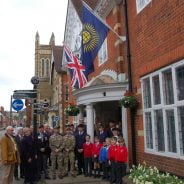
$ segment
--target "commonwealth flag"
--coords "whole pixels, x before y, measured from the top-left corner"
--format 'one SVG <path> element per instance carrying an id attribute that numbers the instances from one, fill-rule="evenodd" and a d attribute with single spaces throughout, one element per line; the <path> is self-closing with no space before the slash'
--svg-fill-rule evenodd
<path id="1" fill-rule="evenodd" d="M 82 63 L 85 67 L 85 73 L 87 77 L 91 72 L 95 71 L 94 70 L 94 65 L 93 63 L 95 59 L 97 54 L 101 47 L 109 31 L 109 29 L 92 11 L 87 5 L 83 3 L 82 16 L 83 25 L 82 38 L 82 56 L 81 54 Z"/>

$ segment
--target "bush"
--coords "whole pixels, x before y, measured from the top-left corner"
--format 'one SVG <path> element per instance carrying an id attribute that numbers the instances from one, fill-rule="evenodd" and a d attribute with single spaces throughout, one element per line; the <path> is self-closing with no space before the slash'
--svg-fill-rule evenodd
<path id="1" fill-rule="evenodd" d="M 145 165 L 140 165 L 140 163 L 137 167 L 135 166 L 134 165 L 132 169 L 130 169 L 130 173 L 129 178 L 130 179 L 136 184 L 184 184 L 184 180 L 178 178 L 177 176 L 171 175 L 168 173 L 162 173 L 155 167 L 149 167 Z"/>

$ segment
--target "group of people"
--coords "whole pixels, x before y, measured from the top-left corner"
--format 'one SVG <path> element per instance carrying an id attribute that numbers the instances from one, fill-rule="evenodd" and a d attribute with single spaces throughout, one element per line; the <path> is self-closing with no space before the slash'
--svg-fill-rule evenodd
<path id="1" fill-rule="evenodd" d="M 73 177 L 83 174 L 86 177 L 101 177 L 111 183 L 122 184 L 122 176 L 124 176 L 126 172 L 127 154 L 125 143 L 120 131 L 115 126 L 114 122 L 109 122 L 109 129 L 105 130 L 101 123 L 98 125 L 94 133 L 95 137 L 94 144 L 90 139 L 90 135 L 87 135 L 86 128 L 83 124 L 79 124 L 75 130 L 73 124 L 65 126 L 65 132 L 61 134 L 59 126 L 56 126 L 51 130 L 48 124 L 40 125 L 37 136 L 33 136 L 33 132 L 31 128 L 20 128 L 15 136 L 14 131 L 12 126 L 7 127 L 5 135 L 1 140 L 1 159 L 4 169 L 3 184 L 12 184 L 14 174 L 15 179 L 19 179 L 19 175 L 24 179 L 24 184 L 34 184 L 42 178 L 55 180 L 57 176 L 61 179 L 69 174 Z M 50 165 L 50 170 L 48 169 Z"/>

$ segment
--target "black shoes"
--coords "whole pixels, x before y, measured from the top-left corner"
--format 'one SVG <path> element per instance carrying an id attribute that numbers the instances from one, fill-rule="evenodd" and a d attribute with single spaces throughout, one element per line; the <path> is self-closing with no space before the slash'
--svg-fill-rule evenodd
<path id="1" fill-rule="evenodd" d="M 46 179 L 50 180 L 51 178 L 49 176 L 45 176 L 45 180 Z"/>

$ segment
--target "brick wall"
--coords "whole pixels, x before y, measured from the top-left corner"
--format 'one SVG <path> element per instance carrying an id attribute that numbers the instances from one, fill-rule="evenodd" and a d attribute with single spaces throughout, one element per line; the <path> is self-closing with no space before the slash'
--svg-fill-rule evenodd
<path id="1" fill-rule="evenodd" d="M 138 14 L 136 12 L 136 7 L 135 0 L 128 0 L 128 15 L 129 19 L 130 41 L 131 55 L 132 63 L 132 67 L 133 87 L 135 92 L 138 92 L 140 89 L 140 77 L 144 75 L 154 71 L 160 68 L 180 60 L 184 58 L 184 1 L 180 0 L 154 0 L 148 5 Z M 175 159 L 166 157 L 153 155 L 144 153 L 143 120 L 141 109 L 141 105 L 138 111 L 139 112 L 136 118 L 136 140 L 137 148 L 136 146 L 137 158 L 138 162 L 146 161 L 149 165 L 153 165 L 157 166 L 161 170 L 170 172 L 179 175 L 184 176 L 184 160 Z M 141 95 L 142 94 L 138 93 L 139 101 L 141 101 Z"/>

